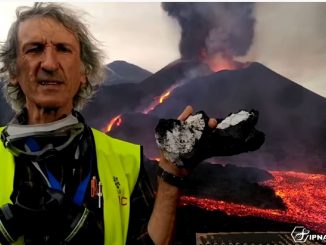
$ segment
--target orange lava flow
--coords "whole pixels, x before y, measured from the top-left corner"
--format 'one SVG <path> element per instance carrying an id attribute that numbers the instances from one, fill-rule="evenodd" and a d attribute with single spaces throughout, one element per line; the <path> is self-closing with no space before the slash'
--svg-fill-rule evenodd
<path id="1" fill-rule="evenodd" d="M 166 91 L 160 96 L 159 97 L 155 97 L 153 102 L 144 110 L 143 111 L 144 114 L 148 114 L 149 112 L 154 110 L 158 105 L 163 103 L 171 94 L 172 89 L 170 89 Z"/>
<path id="2" fill-rule="evenodd" d="M 147 114 L 152 111 L 160 104 L 164 103 L 171 95 L 174 90 L 179 87 L 183 85 L 186 82 L 183 80 L 181 80 L 172 85 L 159 96 L 155 97 L 151 104 L 145 108 L 142 112 L 142 113 Z"/>
<path id="3" fill-rule="evenodd" d="M 110 120 L 110 121 L 107 125 L 106 129 L 103 131 L 107 132 L 110 132 L 112 130 L 113 126 L 120 126 L 122 122 L 122 118 L 121 114 L 117 116 Z"/>
<path id="4" fill-rule="evenodd" d="M 167 98 L 168 98 L 171 93 L 172 92 L 168 91 L 165 93 L 161 96 L 160 95 L 159 102 L 161 105 L 166 99 Z"/>
<path id="5" fill-rule="evenodd" d="M 206 199 L 201 199 L 189 196 L 182 197 L 182 205 L 194 204 L 211 211 L 218 210 L 222 211 L 229 215 L 246 216 L 256 216 L 269 219 L 285 222 L 300 224 L 323 234 L 326 234 L 326 175 L 318 174 L 312 174 L 289 171 L 272 171 L 270 172 L 274 177 L 275 179 L 263 182 L 262 184 L 269 186 L 274 189 L 275 193 L 282 198 L 287 207 L 287 211 L 274 209 L 264 209 L 221 201 Z"/>

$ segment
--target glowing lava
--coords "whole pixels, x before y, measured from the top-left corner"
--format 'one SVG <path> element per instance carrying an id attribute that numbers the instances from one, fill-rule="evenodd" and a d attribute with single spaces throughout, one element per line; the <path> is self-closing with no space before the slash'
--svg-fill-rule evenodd
<path id="1" fill-rule="evenodd" d="M 112 130 L 113 126 L 120 126 L 122 122 L 122 116 L 121 114 L 117 116 L 110 120 L 110 121 L 107 125 L 106 129 L 104 131 L 108 133 L 109 132 Z"/>
<path id="2" fill-rule="evenodd" d="M 323 234 L 326 233 L 326 175 L 318 174 L 312 174 L 288 171 L 273 171 L 269 172 L 274 176 L 275 179 L 266 181 L 261 184 L 273 187 L 276 194 L 282 198 L 287 207 L 287 211 L 272 209 L 264 209 L 221 201 L 207 199 L 203 199 L 187 196 L 182 198 L 182 205 L 194 204 L 210 211 L 219 210 L 224 212 L 229 215 L 246 216 L 256 216 L 274 220 L 305 225 L 307 227 Z"/>
<path id="3" fill-rule="evenodd" d="M 200 60 L 204 63 L 207 64 L 211 71 L 216 72 L 222 71 L 225 70 L 235 70 L 247 67 L 250 63 L 249 62 L 245 63 L 244 63 L 234 60 L 234 58 L 226 52 L 217 52 L 213 54 L 208 55 L 205 49 L 203 49 L 200 54 L 199 56 Z"/>
<path id="4" fill-rule="evenodd" d="M 168 98 L 171 93 L 172 92 L 168 91 L 162 95 L 159 99 L 159 102 L 160 104 L 164 102 L 166 98 Z"/>
<path id="5" fill-rule="evenodd" d="M 147 114 L 151 111 L 153 111 L 158 105 L 163 103 L 171 94 L 174 89 L 179 86 L 180 86 L 179 84 L 175 84 L 172 86 L 162 94 L 159 96 L 154 98 L 154 101 L 145 109 L 144 109 L 142 113 Z"/>
<path id="6" fill-rule="evenodd" d="M 161 104 L 170 96 L 172 91 L 177 87 L 181 85 L 181 83 L 179 84 L 175 84 L 172 86 L 160 96 L 159 97 L 155 97 L 154 100 L 142 113 L 147 114 L 151 111 L 155 109 L 157 105 Z M 110 120 L 106 127 L 103 131 L 107 133 L 111 131 L 114 126 L 118 127 L 119 126 L 121 125 L 122 121 L 122 116 L 120 113 L 119 115 Z"/>

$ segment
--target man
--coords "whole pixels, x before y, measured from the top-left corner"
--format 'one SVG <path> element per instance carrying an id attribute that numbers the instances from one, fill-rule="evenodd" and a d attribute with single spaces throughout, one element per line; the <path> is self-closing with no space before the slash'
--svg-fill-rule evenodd
<path id="1" fill-rule="evenodd" d="M 136 209 L 139 198 L 150 207 L 151 190 L 147 183 L 141 161 L 141 150 L 140 146 L 114 139 L 94 129 L 89 128 L 78 111 L 89 99 L 102 80 L 102 61 L 101 52 L 88 30 L 73 12 L 57 4 L 36 3 L 33 7 L 17 9 L 17 19 L 11 27 L 6 41 L 0 50 L 0 58 L 3 64 L 0 72 L 6 76 L 4 87 L 5 97 L 17 114 L 5 128 L 1 128 L 1 137 L 4 144 L 0 144 L 0 208 L 0 243 L 5 244 L 135 244 L 144 238 L 144 243 L 168 244 L 172 242 L 177 206 L 181 192 L 179 185 L 189 171 L 177 167 L 162 157 L 159 165 L 161 170 L 155 202 L 147 228 L 149 237 L 142 235 L 140 219 Z M 188 106 L 178 119 L 185 120 L 192 112 L 192 108 Z M 216 126 L 216 121 L 210 120 L 211 126 Z M 171 181 L 163 176 L 168 176 L 176 181 Z"/>

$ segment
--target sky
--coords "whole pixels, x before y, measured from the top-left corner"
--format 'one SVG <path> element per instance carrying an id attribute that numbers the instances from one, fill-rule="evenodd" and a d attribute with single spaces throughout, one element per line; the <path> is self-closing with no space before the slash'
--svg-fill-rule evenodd
<path id="1" fill-rule="evenodd" d="M 244 57 L 236 57 L 241 61 L 256 61 L 261 63 L 276 72 L 298 83 L 302 86 L 324 97 L 326 96 L 326 13 L 326 3 L 321 2 L 317 3 L 293 3 L 272 3 L 260 2 L 256 4 L 254 14 L 256 19 L 254 41 L 249 51 Z M 107 63 L 117 60 L 123 60 L 153 72 L 157 71 L 180 57 L 178 46 L 180 39 L 180 28 L 176 20 L 171 18 L 163 11 L 159 2 L 149 2 L 145 3 L 135 2 L 122 2 L 118 3 L 108 2 L 89 3 L 72 1 L 68 3 L 72 8 L 88 12 L 84 17 L 91 31 L 104 49 Z M 0 2 L 0 41 L 4 41 L 11 23 L 14 19 L 16 7 L 22 5 L 32 6 L 32 2 L 11 2 Z"/>

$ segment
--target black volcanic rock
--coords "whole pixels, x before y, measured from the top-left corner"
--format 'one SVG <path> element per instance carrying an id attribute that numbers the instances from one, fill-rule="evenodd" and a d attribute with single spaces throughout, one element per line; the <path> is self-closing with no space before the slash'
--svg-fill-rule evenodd
<path id="1" fill-rule="evenodd" d="M 155 137 L 159 147 L 165 158 L 179 167 L 189 167 L 194 166 L 206 159 L 215 156 L 228 156 L 250 151 L 255 151 L 264 143 L 264 133 L 256 130 L 255 125 L 258 120 L 258 112 L 253 110 L 249 112 L 242 110 L 237 113 L 233 113 L 224 119 L 218 120 L 219 122 L 215 130 L 208 126 L 209 118 L 203 110 L 193 115 L 189 116 L 184 122 L 176 119 L 160 119 L 155 129 Z"/>
<path id="2" fill-rule="evenodd" d="M 126 83 L 138 83 L 149 77 L 152 73 L 137 66 L 124 61 L 119 60 L 111 63 L 106 66 L 106 77 L 104 83 L 104 85 L 110 85 Z"/>

